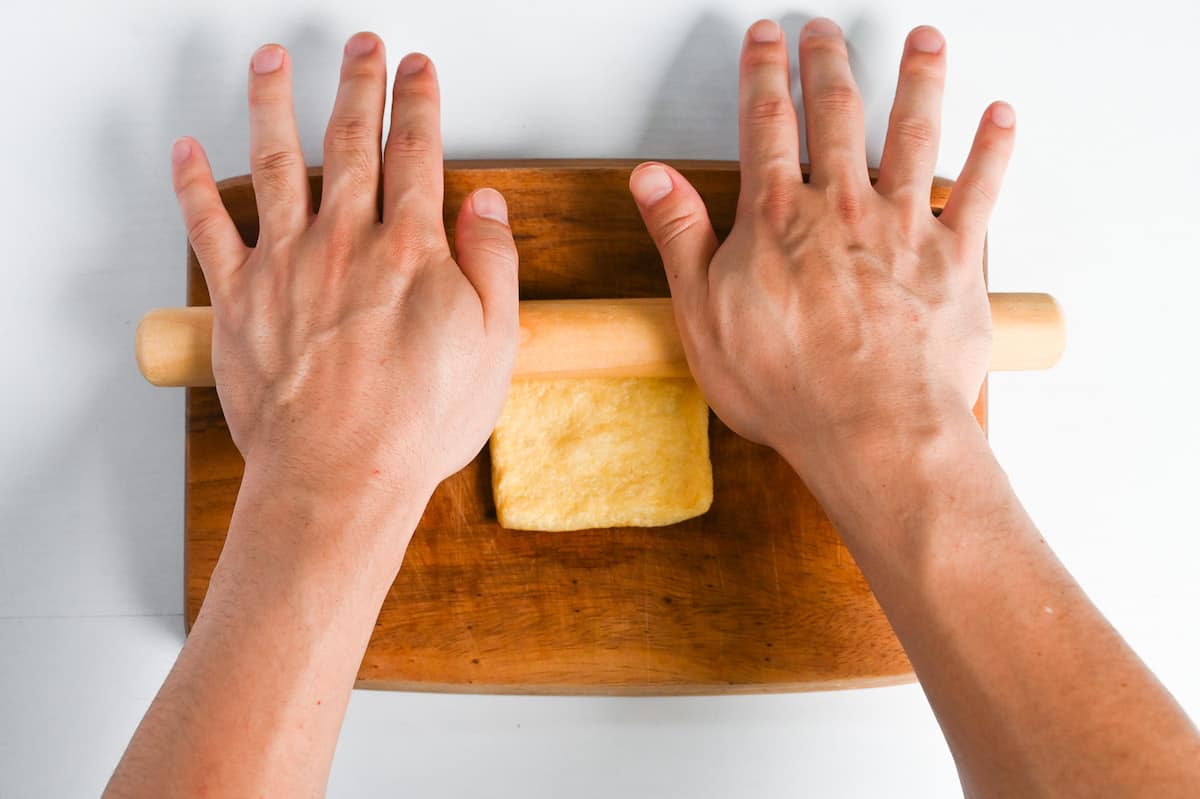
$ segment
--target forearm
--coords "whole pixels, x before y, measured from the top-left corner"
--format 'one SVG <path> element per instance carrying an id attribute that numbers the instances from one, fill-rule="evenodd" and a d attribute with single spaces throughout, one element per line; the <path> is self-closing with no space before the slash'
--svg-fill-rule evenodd
<path id="1" fill-rule="evenodd" d="M 1018 502 L 977 425 L 968 414 L 912 432 L 899 442 L 889 434 L 853 444 L 805 476 L 845 539 L 905 647 L 942 726 L 969 795 L 1174 795 L 1195 792 L 1200 785 L 1200 745 L 1194 727 L 1159 683 L 1097 611 L 1051 551 Z M 804 457 L 791 461 L 803 469 Z"/>
<path id="2" fill-rule="evenodd" d="M 281 487 L 266 471 L 247 470 L 227 539 L 202 610 L 178 661 L 139 728 L 107 791 L 112 796 L 229 795 L 321 795 L 352 684 L 384 596 L 394 577 L 427 496 L 388 497 L 368 488 L 359 496 L 330 497 L 314 486 Z"/>

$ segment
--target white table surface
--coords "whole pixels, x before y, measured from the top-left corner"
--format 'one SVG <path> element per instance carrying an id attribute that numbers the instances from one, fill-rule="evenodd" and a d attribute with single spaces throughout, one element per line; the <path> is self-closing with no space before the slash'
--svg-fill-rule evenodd
<path id="1" fill-rule="evenodd" d="M 878 158 L 901 39 L 914 23 L 933 22 L 948 35 L 951 57 L 940 173 L 954 176 L 985 103 L 1000 96 L 1014 103 L 1020 120 L 1017 150 L 991 232 L 991 284 L 994 290 L 1045 290 L 1059 296 L 1068 314 L 1071 344 L 1061 365 L 1051 372 L 997 375 L 992 380 L 991 436 L 1000 458 L 1044 534 L 1089 593 L 1193 715 L 1200 714 L 1199 527 L 1197 520 L 1196 299 L 1200 291 L 1200 159 L 1196 145 L 1197 5 L 1157 0 L 1137 4 L 834 2 L 820 9 L 728 0 L 572 4 L 537 0 L 506 11 L 489 2 L 169 2 L 6 3 L 0 33 L 1 264 L 0 404 L 0 797 L 96 796 L 183 642 L 181 605 L 183 392 L 151 388 L 139 378 L 131 355 L 133 327 L 146 308 L 184 302 L 184 238 L 170 191 L 168 149 L 175 135 L 194 134 L 207 146 L 219 177 L 246 172 L 245 65 L 256 44 L 275 39 L 292 48 L 304 150 L 316 164 L 343 40 L 359 28 L 379 31 L 395 60 L 412 48 L 435 58 L 443 83 L 446 150 L 450 157 L 735 157 L 735 66 L 742 29 L 759 16 L 781 15 L 792 42 L 802 20 L 818 10 L 839 20 L 848 32 L 867 109 L 870 156 Z M 952 761 L 918 687 L 853 692 L 734 698 L 638 699 L 484 697 L 355 692 L 329 785 L 332 796 L 709 797 L 746 796 L 949 796 L 958 793 Z"/>

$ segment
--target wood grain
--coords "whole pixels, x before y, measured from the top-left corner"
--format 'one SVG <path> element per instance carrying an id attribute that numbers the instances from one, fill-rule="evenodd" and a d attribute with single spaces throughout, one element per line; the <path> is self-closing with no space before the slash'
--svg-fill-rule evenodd
<path id="1" fill-rule="evenodd" d="M 911 681 L 911 668 L 861 573 L 810 493 L 782 459 L 769 450 L 739 438 L 712 416 L 710 426 L 715 502 L 704 516 L 666 528 L 593 530 L 570 533 L 511 532 L 497 526 L 491 492 L 487 450 L 435 491 L 380 614 L 358 675 L 358 687 L 435 691 L 644 695 L 733 693 L 849 688 Z M 455 212 L 470 189 L 488 185 L 505 193 L 521 257 L 521 299 L 667 296 L 662 267 L 625 187 L 633 161 L 449 162 L 446 174 L 446 225 L 452 236 Z M 185 582 L 187 624 L 194 622 L 221 549 L 242 475 L 243 462 L 231 442 L 214 389 L 187 390 Z M 704 196 L 720 237 L 732 224 L 738 186 L 736 163 L 682 162 L 677 164 Z M 258 237 L 253 191 L 247 178 L 224 181 L 221 194 L 248 244 Z M 207 305 L 210 300 L 193 253 L 189 252 L 188 305 Z M 930 200 L 936 210 L 945 202 L 949 184 L 938 182 Z M 986 423 L 986 385 L 975 412 Z M 319 172 L 312 171 L 313 195 L 319 199 Z"/>

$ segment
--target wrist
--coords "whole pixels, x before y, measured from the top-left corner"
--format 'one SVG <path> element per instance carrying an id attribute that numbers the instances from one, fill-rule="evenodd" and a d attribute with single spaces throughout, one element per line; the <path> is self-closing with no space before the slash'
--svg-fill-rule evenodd
<path id="1" fill-rule="evenodd" d="M 931 412 L 912 424 L 890 419 L 887 425 L 860 426 L 852 432 L 789 442 L 781 453 L 805 481 L 850 546 L 863 542 L 873 546 L 885 541 L 923 545 L 916 537 L 936 527 L 929 520 L 969 496 L 974 500 L 995 492 L 997 484 L 1007 485 L 983 433 L 969 409 L 957 411 Z"/>
<path id="2" fill-rule="evenodd" d="M 332 475 L 304 470 L 287 458 L 247 460 L 228 536 L 253 537 L 257 549 L 269 551 L 272 557 L 321 563 L 365 563 L 377 568 L 390 584 L 434 487 L 423 480 L 407 481 L 381 471 L 360 475 Z"/>
<path id="3" fill-rule="evenodd" d="M 796 425 L 776 450 L 807 480 L 815 480 L 844 464 L 844 468 L 868 472 L 890 469 L 913 458 L 945 454 L 953 457 L 953 452 L 964 445 L 978 443 L 982 432 L 970 409 L 952 405 L 929 404 L 904 412 L 876 412 L 813 427 Z"/>

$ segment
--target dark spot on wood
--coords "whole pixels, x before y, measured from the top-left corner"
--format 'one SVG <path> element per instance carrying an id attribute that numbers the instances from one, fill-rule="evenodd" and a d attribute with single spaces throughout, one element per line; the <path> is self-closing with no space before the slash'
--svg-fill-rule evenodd
<path id="1" fill-rule="evenodd" d="M 471 662 L 476 665 L 480 664 L 480 660 L 477 658 L 473 658 Z"/>
<path id="2" fill-rule="evenodd" d="M 672 597 L 668 596 L 664 596 L 663 599 L 664 603 L 669 604 L 671 604 L 673 601 Z"/>

